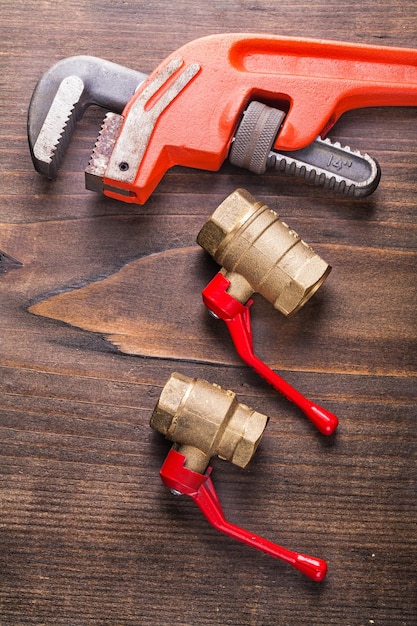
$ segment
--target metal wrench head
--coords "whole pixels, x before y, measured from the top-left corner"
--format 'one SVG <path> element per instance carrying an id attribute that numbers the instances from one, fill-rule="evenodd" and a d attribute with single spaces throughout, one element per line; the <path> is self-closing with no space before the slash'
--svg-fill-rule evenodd
<path id="1" fill-rule="evenodd" d="M 70 140 L 77 121 L 82 117 L 86 109 L 92 105 L 97 105 L 115 113 L 121 113 L 127 103 L 138 87 L 146 78 L 147 75 L 100 58 L 89 56 L 75 56 L 61 60 L 45 72 L 35 87 L 29 107 L 27 127 L 30 151 L 35 169 L 49 178 L 55 178 Z"/>

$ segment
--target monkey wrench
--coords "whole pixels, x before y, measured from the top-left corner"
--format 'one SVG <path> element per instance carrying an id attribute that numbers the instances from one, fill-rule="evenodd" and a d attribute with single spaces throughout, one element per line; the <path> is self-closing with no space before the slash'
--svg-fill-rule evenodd
<path id="1" fill-rule="evenodd" d="M 269 167 L 350 196 L 361 197 L 373 192 L 381 177 L 378 164 L 368 156 L 328 140 L 325 136 L 342 114 L 351 109 L 376 106 L 417 106 L 417 49 L 399 48 L 253 34 L 223 34 L 204 37 L 188 43 L 169 56 L 148 76 L 94 57 L 72 57 L 53 66 L 39 81 L 30 104 L 28 120 L 29 142 L 35 169 L 51 178 L 55 176 L 75 123 L 91 103 L 109 109 L 86 172 L 86 187 L 129 203 L 144 204 L 169 168 L 175 165 L 217 171 L 228 156 L 233 163 L 261 174 Z"/>

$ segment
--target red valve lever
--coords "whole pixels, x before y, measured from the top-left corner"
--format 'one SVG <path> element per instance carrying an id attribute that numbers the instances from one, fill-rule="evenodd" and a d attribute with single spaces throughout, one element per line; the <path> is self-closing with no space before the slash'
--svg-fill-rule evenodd
<path id="1" fill-rule="evenodd" d="M 231 282 L 223 274 L 218 273 L 202 292 L 203 300 L 207 308 L 226 323 L 239 356 L 277 390 L 301 409 L 322 434 L 331 435 L 335 430 L 338 424 L 338 419 L 334 414 L 309 400 L 288 383 L 256 356 L 253 351 L 252 332 L 250 317 L 250 307 L 253 301 L 249 300 L 245 306 L 226 292 Z"/>
<path id="2" fill-rule="evenodd" d="M 212 481 L 210 477 L 212 467 L 209 467 L 204 475 L 193 471 L 183 466 L 187 458 L 175 450 L 171 449 L 160 470 L 161 479 L 166 486 L 182 494 L 190 496 L 200 509 L 208 521 L 218 530 L 246 544 L 288 563 L 316 582 L 321 582 L 325 577 L 327 570 L 327 563 L 320 559 L 291 551 L 256 535 L 227 521 L 224 514 Z"/>

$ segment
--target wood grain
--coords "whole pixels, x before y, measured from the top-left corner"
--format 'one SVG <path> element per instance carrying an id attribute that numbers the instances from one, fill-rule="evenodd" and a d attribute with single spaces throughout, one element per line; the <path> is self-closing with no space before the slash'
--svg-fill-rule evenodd
<path id="1" fill-rule="evenodd" d="M 376 108 L 345 113 L 330 136 L 378 158 L 382 169 L 381 185 L 369 199 L 355 203 L 273 174 L 258 177 L 225 164 L 217 174 L 179 167 L 170 170 L 145 206 L 126 205 L 84 190 L 83 174 L 103 117 L 103 110 L 91 108 L 77 128 L 57 181 L 45 181 L 33 169 L 26 141 L 26 114 L 32 91 L 40 75 L 61 57 L 91 53 L 148 73 L 174 49 L 199 36 L 227 31 L 256 32 L 413 47 L 417 44 L 417 8 L 414 0 L 365 0 L 356 4 L 259 0 L 148 2 L 109 0 L 50 2 L 0 0 L 2 90 L 0 135 L 0 625 L 153 625 L 317 626 L 413 626 L 417 621 L 416 564 L 416 252 L 416 108 Z M 329 439 L 321 436 L 297 410 L 236 358 L 225 326 L 207 316 L 200 298 L 201 289 L 219 268 L 195 244 L 196 233 L 216 207 L 236 187 L 243 187 L 268 204 L 333 266 L 332 274 L 312 300 L 296 315 L 286 320 L 259 297 L 253 305 L 254 343 L 259 355 L 306 395 L 339 415 L 339 433 Z M 327 559 L 330 571 L 324 584 L 316 585 L 285 565 L 215 532 L 189 500 L 173 497 L 157 476 L 170 445 L 148 427 L 151 412 L 172 370 L 214 381 L 237 392 L 239 400 L 272 417 L 258 452 L 245 472 L 214 458 L 213 479 L 229 520 L 283 545 Z"/>
<path id="2" fill-rule="evenodd" d="M 255 338 L 261 349 L 263 360 L 276 369 L 280 367 L 320 371 L 325 363 L 326 371 L 349 373 L 353 371 L 394 375 L 416 372 L 416 357 L 413 348 L 417 339 L 414 306 L 415 281 L 414 271 L 417 255 L 404 251 L 356 250 L 352 255 L 348 246 L 331 246 L 329 253 L 336 268 L 337 278 L 309 303 L 296 319 L 280 320 L 277 312 L 258 298 L 252 309 Z M 197 247 L 170 250 L 132 261 L 110 276 L 77 289 L 59 293 L 29 307 L 31 313 L 62 321 L 87 330 L 101 333 L 122 352 L 135 355 L 173 359 L 177 358 L 212 363 L 236 364 L 240 362 L 221 323 L 209 319 L 201 301 L 201 292 L 210 278 L 202 251 Z M 374 371 L 369 365 L 376 341 L 383 343 L 384 349 L 390 351 L 390 359 L 374 364 Z M 306 348 L 312 347 L 313 358 L 306 363 Z M 366 301 L 359 285 L 369 285 Z M 387 276 L 378 278 L 382 267 Z M 344 349 L 348 343 L 351 348 L 348 352 Z"/>

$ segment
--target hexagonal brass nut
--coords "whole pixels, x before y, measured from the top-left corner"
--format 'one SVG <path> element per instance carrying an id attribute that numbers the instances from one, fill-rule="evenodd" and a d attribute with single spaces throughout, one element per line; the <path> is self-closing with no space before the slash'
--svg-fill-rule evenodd
<path id="1" fill-rule="evenodd" d="M 262 203 L 257 202 L 249 192 L 244 189 L 237 189 L 232 193 L 220 204 L 206 223 L 201 229 L 197 236 L 197 243 L 215 258 L 218 251 L 225 239 L 232 235 L 246 220 Z"/>
<path id="2" fill-rule="evenodd" d="M 168 380 L 163 389 L 151 417 L 150 422 L 151 427 L 167 437 L 170 430 L 173 420 L 190 385 L 190 379 L 178 373 L 173 373 Z"/>
<path id="3" fill-rule="evenodd" d="M 240 404 L 236 414 L 240 410 L 246 413 L 246 416 L 243 436 L 238 441 L 231 459 L 230 459 L 232 463 L 242 468 L 246 467 L 252 458 L 260 442 L 269 418 L 261 413 L 254 411 L 245 405 Z M 229 422 L 229 428 L 231 428 L 231 424 Z"/>

